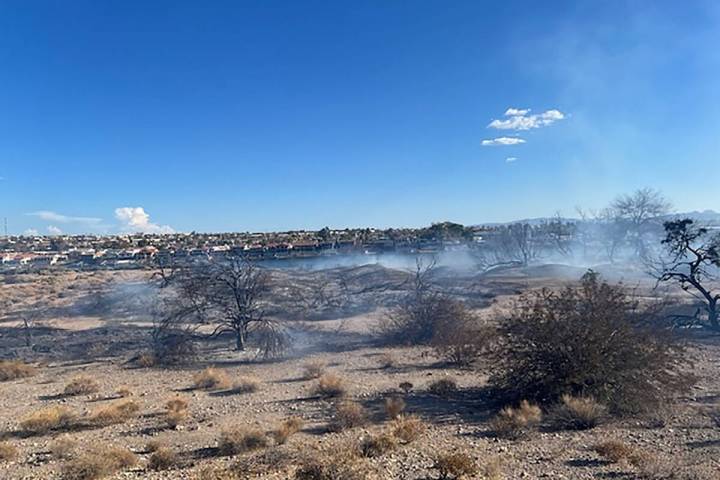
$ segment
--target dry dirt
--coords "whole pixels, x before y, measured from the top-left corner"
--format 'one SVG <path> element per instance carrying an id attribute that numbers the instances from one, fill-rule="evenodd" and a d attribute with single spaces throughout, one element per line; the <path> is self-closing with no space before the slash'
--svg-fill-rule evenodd
<path id="1" fill-rule="evenodd" d="M 25 347 L 18 315 L 9 315 L 0 325 L 0 356 L 36 362 L 39 367 L 37 376 L 0 383 L 0 433 L 20 451 L 17 459 L 0 462 L 0 479 L 58 479 L 63 462 L 50 455 L 49 447 L 59 434 L 24 436 L 19 431 L 19 421 L 29 413 L 51 405 L 65 405 L 82 414 L 115 401 L 118 388 L 127 387 L 141 407 L 139 416 L 119 425 L 63 433 L 85 449 L 103 443 L 125 446 L 139 455 L 140 463 L 109 478 L 166 479 L 200 478 L 200 471 L 209 466 L 230 466 L 240 458 L 217 456 L 217 439 L 223 429 L 244 424 L 270 432 L 287 416 L 300 416 L 306 421 L 302 430 L 281 447 L 269 447 L 289 453 L 336 447 L 341 440 L 361 439 L 388 426 L 381 407 L 384 397 L 401 392 L 397 385 L 410 381 L 414 388 L 404 396 L 407 412 L 421 416 L 429 428 L 419 439 L 388 454 L 368 460 L 380 479 L 425 480 L 439 478 L 431 468 L 438 451 L 465 451 L 481 463 L 499 459 L 505 478 L 592 479 L 639 479 L 635 468 L 625 463 L 609 464 L 592 451 L 593 444 L 614 438 L 673 461 L 687 472 L 693 467 L 703 468 L 706 476 L 686 478 L 720 478 L 720 430 L 706 412 L 720 406 L 720 338 L 707 336 L 693 341 L 700 383 L 660 422 L 632 420 L 611 423 L 589 431 L 537 432 L 522 440 L 498 440 L 491 435 L 488 421 L 498 408 L 483 395 L 487 369 L 463 370 L 445 367 L 423 348 L 379 348 L 373 345 L 370 326 L 382 315 L 382 307 L 340 319 L 313 320 L 294 355 L 281 361 L 260 362 L 231 350 L 232 339 L 218 339 L 204 344 L 200 359 L 192 366 L 168 369 L 138 368 L 126 362 L 147 342 L 147 319 L 136 311 L 112 310 L 108 313 L 92 312 L 97 299 L 107 300 L 110 285 L 141 285 L 147 274 L 128 272 L 105 272 L 93 274 L 62 273 L 55 276 L 26 278 L 2 286 L 11 311 L 31 311 L 32 304 L 52 303 L 52 308 L 36 319 L 33 347 Z M 316 381 L 303 379 L 303 364 L 318 360 L 347 383 L 349 397 L 362 403 L 371 411 L 371 424 L 339 433 L 327 432 L 334 401 L 317 398 L 310 390 Z M 481 310 L 490 318 L 519 292 L 541 286 L 559 287 L 577 272 L 560 277 L 550 268 L 530 276 L 520 273 L 473 280 L 472 284 L 487 295 Z M 193 375 L 210 365 L 223 369 L 231 378 L 254 377 L 261 383 L 257 392 L 240 394 L 191 390 Z M 147 469 L 146 443 L 157 439 L 179 453 L 182 465 L 164 472 Z M 176 428 L 165 427 L 162 416 L 165 401 L 179 395 L 189 401 L 190 418 Z M 93 377 L 100 386 L 98 393 L 73 397 L 60 396 L 66 384 L 78 374 Z M 446 377 L 456 378 L 461 390 L 447 398 L 436 397 L 425 390 L 429 382 Z M 293 478 L 293 464 L 257 478 L 279 479 Z M 394 366 L 385 367 L 386 353 L 394 358 Z"/>

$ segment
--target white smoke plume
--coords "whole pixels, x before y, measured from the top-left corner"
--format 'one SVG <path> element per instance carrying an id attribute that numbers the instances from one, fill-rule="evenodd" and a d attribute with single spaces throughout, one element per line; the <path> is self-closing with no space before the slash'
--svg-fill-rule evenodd
<path id="1" fill-rule="evenodd" d="M 115 209 L 115 216 L 122 224 L 121 229 L 124 231 L 150 233 L 158 233 L 162 234 L 169 233 L 175 233 L 174 229 L 167 225 L 160 225 L 150 222 L 150 216 L 145 211 L 143 207 L 121 207 Z"/>

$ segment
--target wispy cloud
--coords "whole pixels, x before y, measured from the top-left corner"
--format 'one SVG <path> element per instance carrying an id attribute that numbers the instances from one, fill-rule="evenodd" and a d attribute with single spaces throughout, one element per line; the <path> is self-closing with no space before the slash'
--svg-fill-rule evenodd
<path id="1" fill-rule="evenodd" d="M 506 163 L 512 163 L 518 160 L 518 158 L 516 157 L 507 157 L 505 160 Z"/>
<path id="2" fill-rule="evenodd" d="M 175 231 L 172 227 L 165 225 L 163 226 L 150 222 L 150 216 L 145 212 L 143 207 L 121 207 L 115 209 L 115 216 L 122 224 L 121 229 L 125 231 L 135 232 L 156 233 L 174 233 Z"/>
<path id="3" fill-rule="evenodd" d="M 99 224 L 102 220 L 101 218 L 91 217 L 70 216 L 57 213 L 57 212 L 43 210 L 29 213 L 26 215 L 34 216 L 46 221 L 61 223 L 95 224 Z"/>
<path id="4" fill-rule="evenodd" d="M 556 122 L 565 118 L 565 114 L 555 108 L 538 114 L 529 114 L 530 109 L 524 109 L 508 108 L 505 113 L 505 119 L 494 119 L 487 127 L 502 130 L 513 130 L 520 131 L 534 129 L 549 126 Z"/>
<path id="5" fill-rule="evenodd" d="M 526 143 L 524 139 L 517 137 L 498 137 L 498 138 L 482 140 L 482 146 L 501 146 L 516 145 Z"/>

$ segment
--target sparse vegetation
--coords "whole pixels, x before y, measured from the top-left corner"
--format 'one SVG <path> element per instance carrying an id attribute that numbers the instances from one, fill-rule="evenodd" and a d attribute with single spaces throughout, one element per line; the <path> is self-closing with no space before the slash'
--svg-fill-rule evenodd
<path id="1" fill-rule="evenodd" d="M 405 401 L 401 397 L 395 396 L 385 397 L 384 404 L 384 408 L 387 416 L 390 420 L 397 418 L 404 410 L 406 406 Z"/>
<path id="2" fill-rule="evenodd" d="M 414 387 L 413 383 L 408 382 L 404 381 L 406 382 L 402 382 L 399 384 L 399 388 L 406 394 L 408 394 Z"/>
<path id="3" fill-rule="evenodd" d="M 326 364 L 318 360 L 308 362 L 303 365 L 303 372 L 304 370 L 303 378 L 307 380 L 316 379 L 320 378 L 325 372 Z"/>
<path id="4" fill-rule="evenodd" d="M 90 425 L 102 427 L 117 424 L 123 423 L 136 416 L 140 409 L 139 404 L 131 400 L 119 400 L 103 407 L 96 409 L 88 416 L 87 421 Z"/>
<path id="5" fill-rule="evenodd" d="M 408 444 L 416 440 L 426 432 L 427 428 L 426 424 L 422 420 L 422 419 L 414 415 L 401 415 L 393 421 L 390 427 L 393 436 L 400 440 L 403 444 Z"/>
<path id="6" fill-rule="evenodd" d="M 476 475 L 479 470 L 475 460 L 466 453 L 458 452 L 442 453 L 437 455 L 433 468 L 437 470 L 440 479 L 460 479 Z"/>
<path id="7" fill-rule="evenodd" d="M 343 401 L 335 406 L 335 408 L 333 420 L 330 425 L 330 430 L 335 431 L 341 431 L 365 425 L 368 421 L 368 414 L 365 408 L 357 402 L 351 401 Z"/>
<path id="8" fill-rule="evenodd" d="M 63 480 L 98 480 L 121 470 L 134 466 L 137 462 L 136 456 L 128 450 L 123 448 L 111 446 L 100 446 L 81 454 L 65 463 L 62 468 L 62 476 Z"/>
<path id="9" fill-rule="evenodd" d="M 231 456 L 266 447 L 270 444 L 264 432 L 255 428 L 243 427 L 237 427 L 222 431 L 218 441 L 218 450 L 221 455 L 226 456 Z"/>
<path id="10" fill-rule="evenodd" d="M 93 379 L 86 376 L 79 376 L 72 379 L 64 388 L 63 393 L 66 396 L 71 396 L 86 395 L 96 393 L 99 391 L 99 384 Z"/>
<path id="11" fill-rule="evenodd" d="M 20 423 L 20 427 L 23 432 L 31 434 L 43 434 L 52 431 L 57 431 L 72 428 L 78 418 L 77 414 L 68 408 L 63 406 L 53 406 L 43 408 L 26 416 Z"/>
<path id="12" fill-rule="evenodd" d="M 30 377 L 35 375 L 37 373 L 37 369 L 32 365 L 16 360 L 0 360 L 0 381 L 7 381 Z"/>
<path id="13" fill-rule="evenodd" d="M 291 417 L 284 420 L 273 433 L 273 437 L 277 445 L 285 444 L 290 437 L 300 431 L 304 425 L 304 421 L 299 417 Z"/>
<path id="14" fill-rule="evenodd" d="M 590 397 L 574 397 L 570 395 L 562 395 L 560 403 L 551 409 L 549 417 L 554 427 L 559 429 L 578 430 L 590 429 L 596 427 L 606 418 L 607 412 L 607 408 Z"/>
<path id="15" fill-rule="evenodd" d="M 0 441 L 0 462 L 5 462 L 13 460 L 18 457 L 18 449 L 12 444 L 5 441 Z"/>
<path id="16" fill-rule="evenodd" d="M 312 390 L 313 393 L 322 397 L 332 398 L 339 397 L 343 397 L 347 392 L 344 382 L 340 377 L 332 373 L 325 373 L 319 378 L 317 383 Z"/>
<path id="17" fill-rule="evenodd" d="M 542 421 L 542 411 L 539 406 L 532 404 L 524 399 L 517 408 L 509 406 L 502 409 L 491 421 L 491 428 L 497 437 L 516 439 L 526 435 Z"/>
<path id="18" fill-rule="evenodd" d="M 298 468 L 295 473 L 295 480 L 366 480 L 371 477 L 371 470 L 363 460 L 357 445 L 344 443 L 334 445 L 326 451 L 309 453 L 302 458 Z"/>
<path id="19" fill-rule="evenodd" d="M 371 435 L 363 439 L 360 445 L 361 454 L 365 457 L 379 457 L 397 448 L 398 444 L 398 439 L 390 433 L 384 432 L 376 435 Z"/>
<path id="20" fill-rule="evenodd" d="M 233 383 L 233 385 L 229 392 L 239 394 L 244 394 L 253 393 L 259 390 L 260 386 L 260 381 L 255 378 L 251 377 L 242 377 Z"/>
<path id="21" fill-rule="evenodd" d="M 176 428 L 185 421 L 186 421 L 189 416 L 189 402 L 187 399 L 178 396 L 166 402 L 164 415 L 164 419 L 169 428 Z"/>
<path id="22" fill-rule="evenodd" d="M 452 396 L 458 389 L 456 380 L 452 378 L 443 378 L 438 380 L 433 381 L 429 384 L 427 388 L 429 392 L 435 395 L 446 398 Z"/>
<path id="23" fill-rule="evenodd" d="M 78 446 L 77 442 L 65 434 L 64 434 L 49 444 L 49 450 L 53 457 L 57 459 L 70 459 L 75 453 Z"/>
<path id="24" fill-rule="evenodd" d="M 148 468 L 152 470 L 167 470 L 176 467 L 180 464 L 180 456 L 174 451 L 167 447 L 160 447 L 155 450 L 149 458 L 148 464 Z"/>
<path id="25" fill-rule="evenodd" d="M 193 389 L 210 390 L 219 390 L 229 388 L 231 384 L 229 377 L 225 371 L 213 367 L 209 367 L 194 376 L 193 381 Z"/>
<path id="26" fill-rule="evenodd" d="M 637 455 L 637 450 L 633 447 L 622 441 L 616 440 L 608 440 L 597 444 L 592 448 L 596 453 L 604 459 L 611 463 L 618 463 L 622 461 L 629 461 Z"/>

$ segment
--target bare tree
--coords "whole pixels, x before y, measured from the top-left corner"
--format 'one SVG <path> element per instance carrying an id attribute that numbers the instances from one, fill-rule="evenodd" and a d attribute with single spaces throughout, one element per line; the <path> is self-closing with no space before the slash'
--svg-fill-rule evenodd
<path id="1" fill-rule="evenodd" d="M 623 195 L 615 199 L 611 205 L 611 209 L 615 213 L 616 219 L 624 224 L 630 241 L 634 244 L 637 254 L 643 256 L 647 253 L 646 235 L 659 225 L 658 218 L 668 213 L 672 206 L 659 191 L 648 188 L 642 188 L 630 195 Z"/>
<path id="2" fill-rule="evenodd" d="M 507 261 L 517 262 L 523 266 L 527 266 L 539 257 L 541 245 L 537 238 L 537 233 L 529 223 L 514 223 L 500 228 L 495 247 L 500 259 Z"/>
<path id="3" fill-rule="evenodd" d="M 711 236 L 710 231 L 706 228 L 695 226 L 693 219 L 685 219 L 665 222 L 664 227 L 666 235 L 662 243 L 666 247 L 669 259 L 657 259 L 650 265 L 651 271 L 659 282 L 677 282 L 683 290 L 689 293 L 702 302 L 709 326 L 714 329 L 720 329 L 720 291 L 714 290 L 712 283 L 718 280 L 720 271 L 720 235 Z"/>

